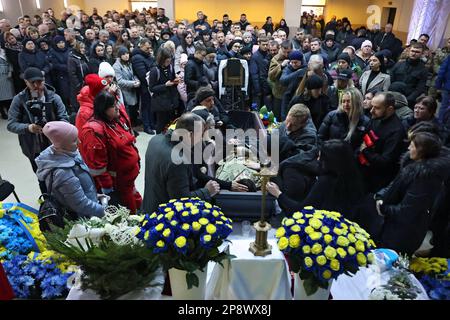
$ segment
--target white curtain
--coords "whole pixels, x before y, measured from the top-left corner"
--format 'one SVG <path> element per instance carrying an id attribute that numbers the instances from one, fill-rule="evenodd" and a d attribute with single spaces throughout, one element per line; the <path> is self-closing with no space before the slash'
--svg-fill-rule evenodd
<path id="1" fill-rule="evenodd" d="M 444 36 L 446 28 L 450 15 L 450 0 L 415 0 L 414 6 L 410 22 L 408 37 L 407 39 L 408 43 L 413 39 L 418 39 L 421 33 L 426 33 L 430 35 L 430 40 L 427 46 L 434 50 L 438 48 Z"/>

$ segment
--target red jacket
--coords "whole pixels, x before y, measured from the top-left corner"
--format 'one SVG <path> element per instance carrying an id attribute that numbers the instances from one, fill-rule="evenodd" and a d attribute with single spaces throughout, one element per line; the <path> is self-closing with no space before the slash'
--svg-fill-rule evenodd
<path id="1" fill-rule="evenodd" d="M 119 123 L 107 123 L 93 118 L 84 125 L 81 131 L 81 142 L 80 151 L 84 160 L 89 168 L 94 179 L 98 190 L 102 189 L 116 189 L 118 184 L 125 184 L 130 182 L 134 182 L 139 173 L 140 167 L 140 159 L 137 148 L 135 146 L 136 139 L 133 135 L 129 118 L 122 107 L 120 113 Z"/>
<path id="2" fill-rule="evenodd" d="M 15 296 L 13 291 L 10 285 L 7 277 L 5 272 L 4 271 L 1 262 L 0 264 L 0 301 L 3 300 L 10 300 L 14 298 Z"/>
<path id="3" fill-rule="evenodd" d="M 77 97 L 78 102 L 80 106 L 76 117 L 75 124 L 78 130 L 80 141 L 82 136 L 80 134 L 83 127 L 86 123 L 92 116 L 94 111 L 93 102 L 94 104 L 94 97 L 90 95 L 90 91 L 89 86 L 84 86 L 81 90 Z"/>

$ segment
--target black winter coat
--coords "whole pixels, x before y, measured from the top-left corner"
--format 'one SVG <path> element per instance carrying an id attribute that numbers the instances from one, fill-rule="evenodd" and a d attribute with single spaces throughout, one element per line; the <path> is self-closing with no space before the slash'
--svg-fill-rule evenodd
<path id="1" fill-rule="evenodd" d="M 195 97 L 195 94 L 198 89 L 203 86 L 207 86 L 209 83 L 208 79 L 205 75 L 203 65 L 203 61 L 199 60 L 193 56 L 188 57 L 188 63 L 186 64 L 185 69 L 184 79 L 187 88 L 188 100 L 190 100 Z"/>
<path id="2" fill-rule="evenodd" d="M 326 46 L 326 43 L 324 43 L 321 48 L 321 52 L 325 53 L 326 54 L 328 58 L 327 60 L 328 64 L 330 64 L 336 61 L 341 51 L 342 50 L 340 45 L 336 43 L 335 42 L 331 48 L 330 48 Z"/>
<path id="3" fill-rule="evenodd" d="M 390 70 L 391 78 L 391 83 L 398 82 L 404 82 L 406 85 L 406 91 L 405 95 L 408 101 L 410 109 L 414 107 L 416 100 L 420 95 L 426 92 L 426 84 L 428 76 L 428 72 L 423 62 L 419 60 L 415 61 L 411 61 L 408 57 L 407 61 L 399 62 Z"/>
<path id="4" fill-rule="evenodd" d="M 395 177 L 398 173 L 400 156 L 406 150 L 405 142 L 406 134 L 399 118 L 394 113 L 391 117 L 381 120 L 371 120 L 368 126 L 368 132 L 372 129 L 378 138 L 373 147 L 364 149 L 362 153 L 369 163 L 368 165 L 363 165 L 363 171 L 367 185 L 367 189 L 371 192 L 376 192 L 382 188 L 386 187 Z"/>
<path id="5" fill-rule="evenodd" d="M 51 65 L 51 73 L 56 92 L 60 95 L 64 102 L 68 102 L 70 94 L 70 85 L 68 69 L 68 64 L 69 50 L 66 46 L 66 48 L 62 50 L 58 48 L 51 49 L 48 55 L 48 59 Z"/>
<path id="6" fill-rule="evenodd" d="M 84 80 L 85 76 L 89 74 L 90 72 L 88 64 L 88 60 L 86 56 L 74 50 L 72 50 L 69 55 L 68 62 L 68 68 L 70 88 L 70 98 L 72 107 L 79 108 L 78 102 L 76 98 L 84 84 Z"/>
<path id="7" fill-rule="evenodd" d="M 154 212 L 157 208 L 159 204 L 166 203 L 171 199 L 177 199 L 185 197 L 199 197 L 204 200 L 209 201 L 211 198 L 206 188 L 195 189 L 195 182 L 193 178 L 192 165 L 188 164 L 175 164 L 172 160 L 172 150 L 174 145 L 171 141 L 171 133 L 164 135 L 157 135 L 150 140 L 145 157 L 145 187 L 143 203 L 142 209 L 146 212 Z"/>
<path id="8" fill-rule="evenodd" d="M 172 86 L 167 86 L 165 85 L 167 81 L 173 81 L 175 78 L 175 73 L 173 67 L 170 65 L 167 76 L 163 70 L 160 66 L 155 66 L 150 70 L 148 86 L 150 91 L 153 95 L 152 94 L 151 107 L 152 111 L 157 112 L 172 112 L 178 109 L 179 97 L 178 91 L 176 85 Z"/>
<path id="9" fill-rule="evenodd" d="M 262 51 L 258 50 L 253 55 L 250 61 L 249 71 L 251 76 L 252 88 L 254 97 L 261 95 L 267 95 L 271 93 L 271 90 L 268 81 L 268 74 L 270 59 L 268 52 L 263 53 Z"/>
<path id="10" fill-rule="evenodd" d="M 98 56 L 95 51 L 92 51 L 88 64 L 90 72 L 90 73 L 97 74 L 98 74 L 100 64 L 102 63 L 100 62 L 104 62 L 106 61 L 106 57 L 104 56 Z"/>
<path id="11" fill-rule="evenodd" d="M 327 114 L 322 123 L 318 131 L 319 140 L 323 142 L 334 139 L 344 140 L 349 132 L 349 124 L 350 124 L 348 116 L 345 112 L 341 112 L 337 110 L 333 110 Z M 354 132 L 350 139 L 350 143 L 355 151 L 360 147 L 363 140 L 362 139 L 370 120 L 365 115 L 361 115 L 360 119 Z"/>
<path id="12" fill-rule="evenodd" d="M 289 104 L 289 110 L 293 105 L 301 103 L 305 105 L 309 108 L 311 115 L 312 120 L 316 128 L 319 129 L 325 117 L 332 109 L 331 103 L 329 98 L 327 95 L 321 94 L 317 99 L 306 95 L 295 96 Z"/>
<path id="13" fill-rule="evenodd" d="M 46 58 L 46 54 L 39 50 L 28 51 L 25 47 L 22 52 L 18 55 L 21 74 L 23 74 L 26 69 L 30 67 L 35 67 L 45 72 L 45 76 L 46 80 L 49 80 L 48 83 L 51 83 L 50 74 L 50 65 Z"/>
<path id="14" fill-rule="evenodd" d="M 134 74 L 137 76 L 141 84 L 140 89 L 141 87 L 141 91 L 148 91 L 148 84 L 146 78 L 147 72 L 152 68 L 154 64 L 154 60 L 152 56 L 146 53 L 140 49 L 138 48 L 133 50 L 131 60 Z"/>
<path id="15" fill-rule="evenodd" d="M 430 226 L 431 217 L 430 213 L 437 195 L 443 184 L 444 174 L 448 169 L 449 158 L 442 156 L 434 158 L 411 162 L 404 164 L 409 157 L 408 155 L 402 160 L 402 168 L 399 174 L 382 197 L 383 204 L 380 208 L 381 213 L 385 216 L 384 222 L 381 234 L 381 241 L 384 247 L 390 248 L 402 253 L 412 255 L 420 246 Z"/>

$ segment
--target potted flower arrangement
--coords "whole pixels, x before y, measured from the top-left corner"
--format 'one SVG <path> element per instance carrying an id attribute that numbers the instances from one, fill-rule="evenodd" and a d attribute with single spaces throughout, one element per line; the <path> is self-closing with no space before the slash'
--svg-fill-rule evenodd
<path id="1" fill-rule="evenodd" d="M 140 226 L 140 230 L 137 237 L 145 242 L 152 252 L 158 255 L 165 270 L 169 272 L 172 294 L 175 299 L 204 299 L 204 295 L 206 279 L 206 268 L 209 261 L 219 262 L 232 257 L 225 252 L 220 252 L 219 248 L 232 231 L 232 221 L 223 214 L 220 208 L 197 198 L 183 198 L 178 200 L 174 199 L 165 204 L 161 204 L 154 213 L 146 215 Z"/>
<path id="2" fill-rule="evenodd" d="M 268 131 L 270 133 L 274 128 L 278 128 L 280 125 L 274 115 L 272 111 L 269 112 L 266 106 L 263 106 L 260 110 L 259 112 L 259 116 L 263 124 Z"/>
<path id="3" fill-rule="evenodd" d="M 62 229 L 54 228 L 51 232 L 45 233 L 49 247 L 55 251 L 62 254 L 75 263 L 81 269 L 76 280 L 77 285 L 72 288 L 69 297 L 79 295 L 83 298 L 87 296 L 91 299 L 145 299 L 149 295 L 155 296 L 155 291 L 160 295 L 163 283 L 162 275 L 158 278 L 159 263 L 156 257 L 135 236 L 139 229 L 138 225 L 144 216 L 129 215 L 129 210 L 123 207 L 118 208 L 111 206 L 106 209 L 104 218 L 93 217 L 87 220 L 81 219 L 75 222 L 67 221 L 67 225 Z"/>
<path id="4" fill-rule="evenodd" d="M 416 300 L 418 296 L 421 291 L 418 287 L 413 284 L 409 277 L 410 273 L 404 270 L 401 270 L 396 272 L 388 281 L 387 284 L 377 287 L 373 289 L 369 296 L 369 300 Z"/>
<path id="5" fill-rule="evenodd" d="M 373 261 L 374 257 L 371 251 L 375 246 L 368 233 L 356 224 L 344 218 L 340 213 L 321 210 L 316 210 L 312 207 L 306 207 L 302 210 L 294 213 L 291 218 L 284 218 L 281 226 L 276 232 L 279 248 L 287 256 L 291 269 L 296 275 L 296 287 L 294 298 L 299 299 L 328 299 L 332 279 L 337 279 L 340 274 L 355 274 L 360 267 L 364 267 Z"/>

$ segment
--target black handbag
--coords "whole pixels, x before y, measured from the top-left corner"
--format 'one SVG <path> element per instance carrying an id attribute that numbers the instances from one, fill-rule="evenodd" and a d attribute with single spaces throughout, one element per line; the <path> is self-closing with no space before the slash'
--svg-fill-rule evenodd
<path id="1" fill-rule="evenodd" d="M 77 220 L 77 215 L 69 210 L 60 203 L 51 193 L 53 179 L 54 169 L 50 175 L 50 182 L 47 193 L 41 195 L 39 199 L 41 203 L 38 214 L 39 225 L 41 231 L 51 231 L 50 225 L 56 226 L 60 228 L 64 228 L 65 220 Z"/>

